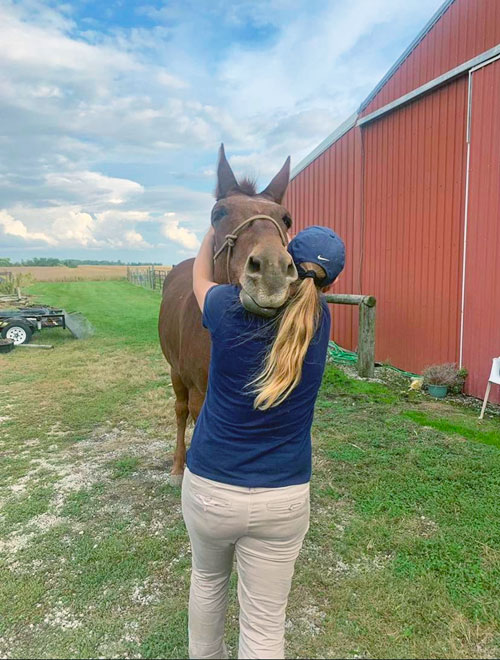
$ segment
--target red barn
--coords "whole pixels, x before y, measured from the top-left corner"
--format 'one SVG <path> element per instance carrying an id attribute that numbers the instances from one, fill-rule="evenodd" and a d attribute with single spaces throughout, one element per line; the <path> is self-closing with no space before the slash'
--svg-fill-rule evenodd
<path id="1" fill-rule="evenodd" d="M 468 393 L 482 398 L 494 356 L 500 355 L 500 0 L 447 0 L 355 113 L 294 169 L 286 201 L 293 215 L 296 231 L 310 224 L 330 224 L 346 241 L 348 262 L 338 292 L 374 294 L 377 298 L 376 359 L 419 374 L 430 363 L 454 362 L 469 368 Z M 337 306 L 333 317 L 333 338 L 347 348 L 356 348 L 357 316 L 351 307 Z M 491 400 L 500 401 L 497 390 Z"/>

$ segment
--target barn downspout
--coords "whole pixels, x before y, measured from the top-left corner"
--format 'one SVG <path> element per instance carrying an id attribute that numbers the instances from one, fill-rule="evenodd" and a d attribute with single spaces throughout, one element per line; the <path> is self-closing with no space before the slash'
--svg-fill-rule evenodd
<path id="1" fill-rule="evenodd" d="M 467 114 L 466 137 L 467 146 L 466 163 L 465 200 L 464 221 L 463 256 L 462 269 L 461 315 L 460 324 L 460 338 L 459 361 L 459 368 L 463 366 L 464 321 L 465 307 L 466 260 L 467 246 L 468 214 L 469 190 L 470 164 L 471 126 L 473 79 L 472 77 L 474 72 L 500 59 L 500 55 L 496 55 L 488 59 L 480 61 L 477 65 L 470 69 L 468 75 L 468 101 Z M 500 45 L 495 47 L 495 51 L 499 49 Z"/>

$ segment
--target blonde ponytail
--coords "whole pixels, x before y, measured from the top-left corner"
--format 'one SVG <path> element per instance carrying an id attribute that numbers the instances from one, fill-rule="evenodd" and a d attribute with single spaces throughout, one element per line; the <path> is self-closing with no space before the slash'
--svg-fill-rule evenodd
<path id="1" fill-rule="evenodd" d="M 254 409 L 266 410 L 282 403 L 301 381 L 303 362 L 311 340 L 315 334 L 320 314 L 319 290 L 313 278 L 309 277 L 301 280 L 295 293 L 284 310 L 281 316 L 276 337 L 265 358 L 261 373 L 250 383 L 256 396 L 254 402 Z M 315 264 L 303 264 L 323 273 L 320 277 L 324 276 L 324 270 Z"/>

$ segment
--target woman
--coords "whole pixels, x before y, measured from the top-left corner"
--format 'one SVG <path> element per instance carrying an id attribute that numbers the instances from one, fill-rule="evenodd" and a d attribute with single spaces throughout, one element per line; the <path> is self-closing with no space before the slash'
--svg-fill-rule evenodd
<path id="1" fill-rule="evenodd" d="M 192 570 L 189 607 L 189 653 L 191 658 L 227 658 L 223 638 L 229 579 L 235 554 L 237 562 L 240 621 L 239 658 L 284 658 L 285 611 L 296 559 L 309 526 L 309 484 L 311 473 L 311 443 L 310 434 L 315 402 L 324 369 L 330 330 L 330 314 L 320 290 L 334 282 L 344 267 L 345 253 L 343 241 L 327 227 L 310 227 L 297 235 L 289 244 L 288 249 L 297 268 L 299 278 L 288 302 L 273 321 L 249 314 L 240 303 L 238 286 L 216 284 L 212 281 L 213 229 L 205 236 L 193 268 L 194 292 L 203 314 L 203 325 L 211 332 L 212 348 L 207 395 L 193 434 L 182 489 L 182 509 L 192 548 Z"/>

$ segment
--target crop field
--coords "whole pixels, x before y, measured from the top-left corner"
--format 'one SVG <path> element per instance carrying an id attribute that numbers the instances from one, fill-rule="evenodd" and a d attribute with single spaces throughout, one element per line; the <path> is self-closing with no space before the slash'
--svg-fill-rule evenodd
<path id="1" fill-rule="evenodd" d="M 37 281 L 45 281 L 49 282 L 91 280 L 95 281 L 123 279 L 126 278 L 127 267 L 120 265 L 113 266 L 87 265 L 81 265 L 74 268 L 63 266 L 54 266 L 38 267 L 36 266 L 0 267 L 0 271 L 5 272 L 10 272 L 14 275 L 21 274 L 30 274 Z"/>
<path id="2" fill-rule="evenodd" d="M 74 268 L 64 266 L 30 267 L 31 266 L 7 267 L 0 267 L 0 274 L 6 272 L 10 272 L 14 275 L 21 274 L 29 274 L 37 281 L 57 282 L 68 281 L 96 281 L 125 279 L 127 274 L 127 266 L 123 265 L 80 265 Z M 133 270 L 146 270 L 150 268 L 149 266 L 133 266 Z M 159 269 L 169 269 L 171 266 L 155 266 Z"/>
<path id="3" fill-rule="evenodd" d="M 175 440 L 174 400 L 166 363 L 158 347 L 156 324 L 160 294 L 122 281 L 40 282 L 31 287 L 40 302 L 82 312 L 96 327 L 96 335 L 80 342 L 61 329 L 43 331 L 33 341 L 55 345 L 52 351 L 18 348 L 0 358 L 0 657 L 23 658 L 180 658 L 187 657 L 187 609 L 191 552 L 181 513 L 180 491 L 168 482 Z M 478 406 L 469 408 L 409 390 L 407 381 L 390 383 L 358 380 L 328 364 L 317 405 L 313 430 L 313 477 L 311 485 L 311 526 L 298 561 L 287 613 L 287 658 L 495 658 L 500 652 L 500 419 L 490 413 L 482 423 L 477 420 Z M 233 575 L 226 633 L 231 658 L 237 653 L 238 608 Z"/>

